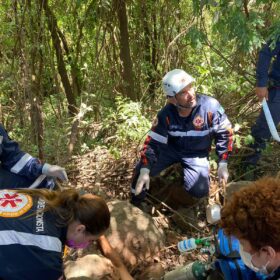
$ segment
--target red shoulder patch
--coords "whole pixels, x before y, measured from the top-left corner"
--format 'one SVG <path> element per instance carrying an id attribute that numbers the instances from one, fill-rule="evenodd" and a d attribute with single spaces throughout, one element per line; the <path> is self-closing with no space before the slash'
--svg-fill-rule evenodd
<path id="1" fill-rule="evenodd" d="M 198 130 L 201 129 L 204 123 L 204 122 L 203 118 L 199 115 L 195 116 L 195 117 L 193 121 L 193 124 L 196 130 L 197 128 Z"/>

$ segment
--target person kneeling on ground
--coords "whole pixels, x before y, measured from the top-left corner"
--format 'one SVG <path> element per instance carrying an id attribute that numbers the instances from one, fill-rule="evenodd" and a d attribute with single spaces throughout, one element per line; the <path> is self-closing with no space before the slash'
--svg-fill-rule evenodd
<path id="1" fill-rule="evenodd" d="M 20 190 L 0 190 L 0 261 L 1 265 L 0 274 L 0 280 L 16 280 L 20 279 L 29 280 L 58 280 L 63 275 L 63 262 L 62 258 L 65 245 L 74 248 L 86 248 L 93 240 L 99 240 L 100 245 L 103 252 L 106 257 L 110 258 L 113 263 L 119 270 L 122 280 L 130 280 L 132 279 L 118 256 L 112 249 L 105 236 L 103 235 L 108 228 L 110 223 L 110 213 L 106 203 L 102 198 L 91 194 L 80 195 L 76 190 L 65 190 L 61 192 L 46 190 L 47 189 L 33 190 L 22 189 Z"/>
<path id="2" fill-rule="evenodd" d="M 201 94 L 196 94 L 193 84 L 195 79 L 183 70 L 176 69 L 167 73 L 163 78 L 162 82 L 163 90 L 168 99 L 168 103 L 158 114 L 146 139 L 141 152 L 141 159 L 136 166 L 134 173 L 131 189 L 132 197 L 131 201 L 135 206 L 140 206 L 146 195 L 146 190 L 149 189 L 150 176 L 155 176 L 168 167 L 176 163 L 181 163 L 184 175 L 184 187 L 187 192 L 194 197 L 201 198 L 208 195 L 209 191 L 209 152 L 211 148 L 212 139 L 215 139 L 216 149 L 219 159 L 219 165 L 218 172 L 219 180 L 226 182 L 229 176 L 227 166 L 228 156 L 232 149 L 232 133 L 231 124 L 226 115 L 223 108 L 217 100 L 209 96 Z"/>
<path id="3" fill-rule="evenodd" d="M 36 188 L 34 187 L 53 188 L 54 184 L 53 178 L 57 178 L 63 181 L 68 181 L 67 175 L 64 168 L 56 165 L 45 164 L 41 164 L 39 160 L 24 152 L 20 150 L 19 146 L 17 142 L 10 139 L 4 127 L 0 123 L 0 189 L 11 188 Z"/>
<path id="4" fill-rule="evenodd" d="M 273 280 L 280 279 L 280 180 L 269 177 L 264 177 L 250 184 L 243 189 L 235 193 L 231 199 L 226 203 L 221 212 L 221 226 L 227 235 L 232 235 L 238 238 L 240 243 L 240 254 L 243 261 L 248 267 L 254 271 L 267 275 L 266 279 Z"/>

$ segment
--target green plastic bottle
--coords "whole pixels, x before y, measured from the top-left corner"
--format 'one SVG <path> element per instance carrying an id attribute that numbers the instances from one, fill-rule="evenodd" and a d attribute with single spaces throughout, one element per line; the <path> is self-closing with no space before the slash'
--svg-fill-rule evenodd
<path id="1" fill-rule="evenodd" d="M 206 239 L 199 239 L 192 238 L 184 240 L 178 242 L 177 246 L 179 251 L 181 252 L 185 252 L 193 250 L 197 248 L 197 245 L 209 246 L 210 244 L 208 240 Z"/>

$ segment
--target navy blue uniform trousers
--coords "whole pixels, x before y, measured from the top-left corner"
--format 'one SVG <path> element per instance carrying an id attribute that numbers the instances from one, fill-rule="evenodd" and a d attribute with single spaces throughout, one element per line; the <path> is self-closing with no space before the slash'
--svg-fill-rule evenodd
<path id="1" fill-rule="evenodd" d="M 251 133 L 255 140 L 254 144 L 249 146 L 254 149 L 254 153 L 246 158 L 246 163 L 256 165 L 261 155 L 262 150 L 266 148 L 266 141 L 270 140 L 271 135 L 264 113 L 262 109 L 260 114 L 257 119 L 255 125 L 252 126 Z M 269 90 L 269 94 L 267 103 L 271 113 L 274 122 L 277 127 L 280 121 L 280 87 L 270 87 Z"/>
<path id="2" fill-rule="evenodd" d="M 161 149 L 157 162 L 153 166 L 150 172 L 151 177 L 158 175 L 162 171 L 172 165 L 176 163 L 181 163 L 183 170 L 184 185 L 184 189 L 191 195 L 197 198 L 200 198 L 208 195 L 210 182 L 209 173 L 210 169 L 209 164 L 207 157 L 189 157 L 183 156 L 177 151 L 167 146 Z M 144 188 L 140 194 L 136 196 L 134 194 L 136 185 L 140 171 L 143 166 L 139 162 L 136 166 L 132 183 L 131 187 L 132 199 L 131 201 L 136 205 L 142 202 L 146 195 L 146 189 Z"/>

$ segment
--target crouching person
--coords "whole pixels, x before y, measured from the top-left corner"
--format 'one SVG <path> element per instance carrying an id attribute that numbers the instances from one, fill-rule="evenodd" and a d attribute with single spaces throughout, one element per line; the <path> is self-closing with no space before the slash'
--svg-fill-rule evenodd
<path id="1" fill-rule="evenodd" d="M 20 190 L 0 190 L 0 261 L 1 265 L 0 274 L 0 280 L 16 280 L 20 279 L 31 280 L 35 279 L 46 280 L 55 280 L 62 279 L 63 269 L 63 265 L 62 258 L 65 245 L 74 248 L 86 248 L 92 241 L 100 239 L 100 244 L 107 257 L 112 258 L 112 262 L 119 268 L 123 280 L 132 279 L 117 255 L 113 251 L 105 237 L 103 235 L 108 228 L 110 223 L 110 212 L 104 200 L 100 197 L 89 194 L 81 195 L 76 190 L 65 190 L 61 192 L 52 191 L 43 189 L 39 190 Z"/>
<path id="2" fill-rule="evenodd" d="M 139 207 L 146 196 L 146 192 L 149 188 L 150 177 L 157 176 L 161 171 L 176 163 L 182 164 L 184 183 L 184 189 L 191 195 L 196 198 L 201 198 L 208 195 L 210 182 L 209 177 L 210 168 L 209 165 L 209 152 L 211 148 L 212 140 L 215 140 L 216 148 L 216 152 L 219 158 L 218 169 L 219 180 L 226 182 L 229 175 L 227 167 L 228 156 L 232 149 L 232 133 L 231 124 L 226 115 L 223 108 L 217 100 L 211 97 L 201 94 L 196 94 L 194 84 L 195 79 L 183 70 L 179 69 L 174 69 L 166 74 L 163 78 L 162 82 L 163 90 L 168 99 L 168 104 L 158 113 L 148 134 L 141 152 L 141 159 L 135 168 L 133 180 L 131 187 L 132 198 L 130 202 Z"/>

